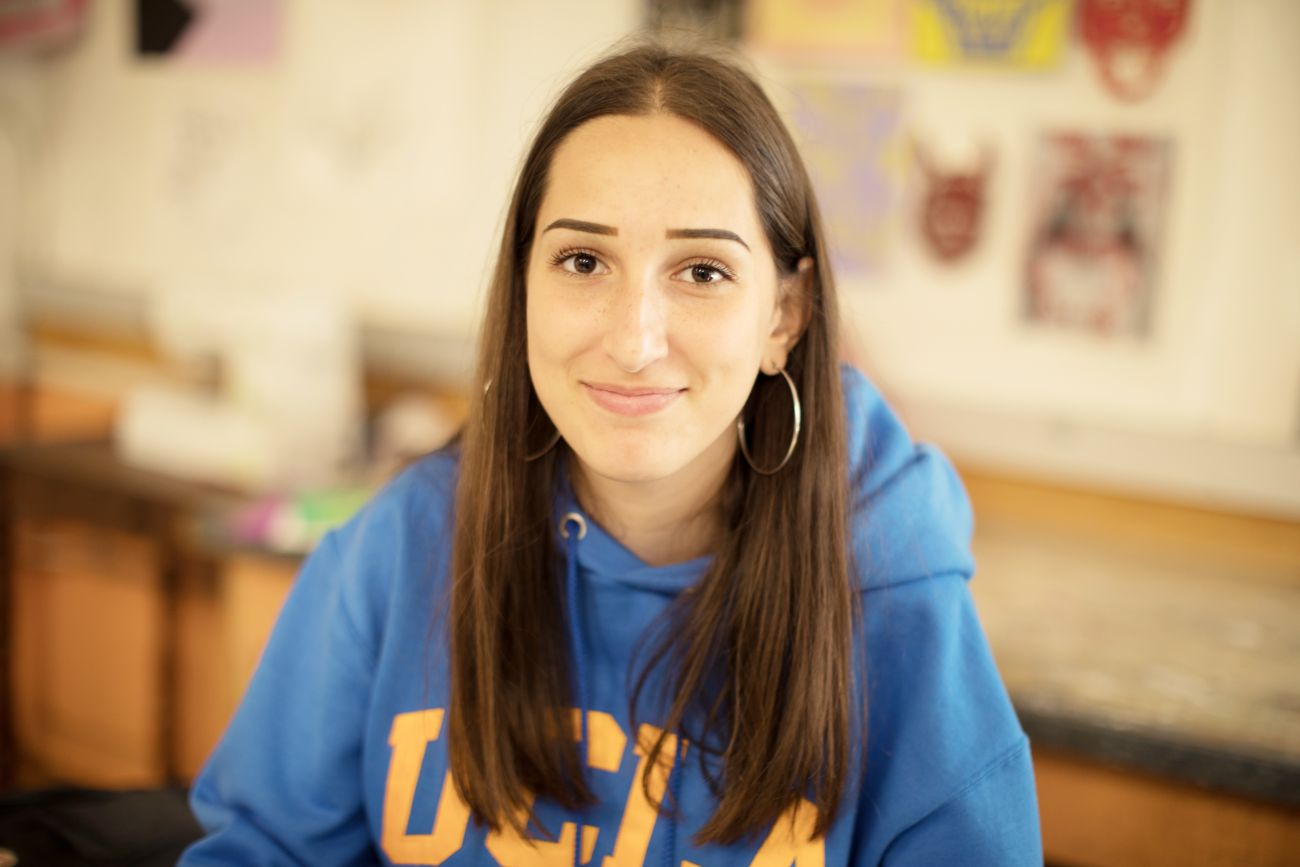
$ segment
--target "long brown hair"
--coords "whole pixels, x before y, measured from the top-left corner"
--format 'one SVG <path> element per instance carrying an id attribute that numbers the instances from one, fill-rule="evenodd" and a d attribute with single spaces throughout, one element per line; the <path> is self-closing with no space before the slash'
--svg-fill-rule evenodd
<path id="1" fill-rule="evenodd" d="M 781 273 L 790 275 L 805 256 L 815 261 L 806 331 L 788 356 L 786 370 L 799 388 L 805 422 L 795 454 L 777 475 L 758 475 L 738 456 L 722 494 L 726 533 L 705 576 L 675 600 L 628 698 L 634 711 L 650 670 L 663 665 L 667 711 L 662 730 L 688 738 L 719 803 L 695 841 L 729 843 L 769 827 L 784 811 L 810 795 L 819 812 L 813 836 L 823 836 L 836 816 L 852 762 L 855 694 L 851 639 L 858 595 L 850 589 L 846 449 L 838 361 L 836 301 L 811 183 L 787 130 L 757 83 L 737 66 L 704 53 L 643 44 L 607 57 L 580 74 L 555 102 L 527 153 L 508 211 L 490 290 L 469 420 L 463 433 L 452 564 L 450 745 L 454 783 L 477 819 L 496 829 L 504 822 L 523 832 L 534 795 L 573 809 L 593 802 L 575 743 L 568 622 L 552 506 L 553 483 L 564 444 L 537 460 L 525 460 L 556 435 L 532 388 L 527 363 L 525 318 L 526 266 L 553 153 L 571 131 L 596 116 L 664 112 L 695 123 L 729 148 L 749 170 L 758 214 Z M 743 413 L 756 465 L 775 466 L 784 456 L 792 433 L 789 391 L 782 377 L 758 377 Z M 645 791 L 666 739 L 654 743 L 642 782 Z M 718 774 L 704 766 L 708 755 L 717 760 Z"/>

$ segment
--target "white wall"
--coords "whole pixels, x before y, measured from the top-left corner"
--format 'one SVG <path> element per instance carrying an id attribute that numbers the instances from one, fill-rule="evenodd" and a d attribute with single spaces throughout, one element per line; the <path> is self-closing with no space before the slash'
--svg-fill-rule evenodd
<path id="1" fill-rule="evenodd" d="M 1225 93 L 1217 111 L 1202 111 L 1220 137 L 1217 163 L 1209 170 L 1215 186 L 1201 244 L 1204 266 L 1188 275 L 1202 287 L 1186 354 L 1192 400 L 1200 408 L 1207 430 L 1225 439 L 1266 442 L 1290 432 L 1293 443 L 1300 442 L 1300 4 L 1290 0 L 1250 0 L 1233 5 L 1233 20 L 1224 22 L 1226 50 L 1215 74 Z"/>
<path id="2" fill-rule="evenodd" d="M 19 367 L 18 310 L 16 243 L 18 219 L 16 194 L 0 197 L 0 377 L 13 374 Z M 19 178 L 17 148 L 13 142 L 13 133 L 0 125 L 0 190 L 16 191 Z"/>
<path id="3" fill-rule="evenodd" d="M 51 286 L 86 287 L 146 296 L 197 280 L 215 291 L 276 291 L 277 287 L 316 285 L 347 291 L 369 321 L 433 330 L 470 328 L 487 257 L 522 143 L 556 82 L 591 55 L 635 26 L 640 5 L 631 1 L 538 4 L 517 0 L 383 0 L 290 0 L 281 62 L 269 70 L 243 72 L 140 62 L 131 57 L 129 3 L 94 3 L 86 40 L 70 55 L 51 64 L 50 132 L 35 179 L 34 218 L 24 247 L 37 280 Z"/>
<path id="4" fill-rule="evenodd" d="M 30 154 L 38 135 L 42 80 L 30 64 L 0 57 L 0 376 L 12 375 L 21 363 L 19 316 L 19 262 L 20 200 L 24 178 L 21 168 L 26 154 Z"/>

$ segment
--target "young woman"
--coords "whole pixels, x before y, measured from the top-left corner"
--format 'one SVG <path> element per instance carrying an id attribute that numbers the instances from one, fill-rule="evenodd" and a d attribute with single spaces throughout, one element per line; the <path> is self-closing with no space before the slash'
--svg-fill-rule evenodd
<path id="1" fill-rule="evenodd" d="M 292 591 L 243 704 L 192 790 L 192 808 L 210 834 L 189 850 L 182 864 L 799 864 L 1042 864 L 1029 746 L 1000 681 L 969 596 L 971 512 L 960 482 L 941 453 L 913 443 L 869 381 L 838 361 L 836 301 L 812 187 L 789 135 L 756 82 L 727 62 L 649 45 L 606 58 L 579 76 L 557 100 L 527 154 L 508 212 L 483 329 L 475 399 L 459 443 L 412 466 L 312 554 Z"/>

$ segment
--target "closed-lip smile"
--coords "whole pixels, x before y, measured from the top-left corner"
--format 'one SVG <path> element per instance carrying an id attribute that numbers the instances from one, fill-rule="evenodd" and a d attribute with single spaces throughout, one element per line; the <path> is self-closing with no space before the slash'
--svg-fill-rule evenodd
<path id="1" fill-rule="evenodd" d="M 641 396 L 653 394 L 670 394 L 683 390 L 678 388 L 659 388 L 647 387 L 631 388 L 596 382 L 584 382 L 584 384 L 596 389 L 626 396 Z"/>
<path id="2" fill-rule="evenodd" d="M 596 404 L 609 411 L 626 416 L 639 416 L 657 412 L 672 403 L 686 389 L 678 388 L 646 387 L 624 387 L 611 384 L 583 382 L 584 389 Z"/>

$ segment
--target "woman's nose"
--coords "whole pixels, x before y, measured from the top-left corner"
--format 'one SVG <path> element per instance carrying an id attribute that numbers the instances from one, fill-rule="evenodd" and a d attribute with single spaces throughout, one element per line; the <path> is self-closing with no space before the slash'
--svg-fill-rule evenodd
<path id="1" fill-rule="evenodd" d="M 666 320 L 661 293 L 650 276 L 639 280 L 629 279 L 616 289 L 611 298 L 603 341 L 604 350 L 626 373 L 638 372 L 667 354 Z"/>

